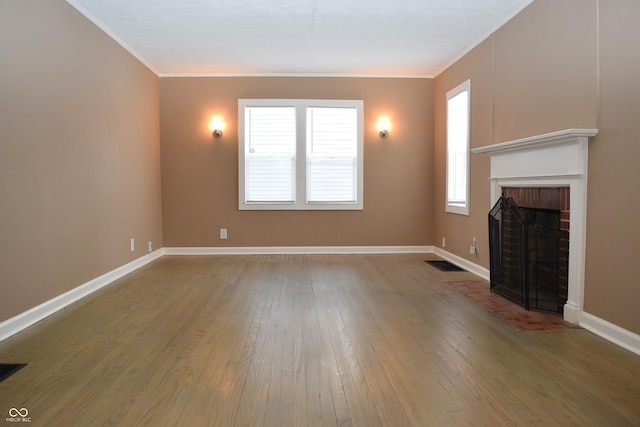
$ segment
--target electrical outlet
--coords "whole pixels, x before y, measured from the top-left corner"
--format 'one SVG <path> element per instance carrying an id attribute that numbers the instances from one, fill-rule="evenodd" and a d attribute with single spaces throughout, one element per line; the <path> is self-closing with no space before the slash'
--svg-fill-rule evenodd
<path id="1" fill-rule="evenodd" d="M 130 241 L 130 250 L 132 253 L 135 249 L 135 242 L 134 238 L 131 238 Z"/>
<path id="2" fill-rule="evenodd" d="M 475 254 L 476 252 L 476 240 L 474 236 L 472 243 L 470 247 L 469 253 L 471 254 Z"/>
<path id="3" fill-rule="evenodd" d="M 152 241 L 148 241 L 147 244 L 147 252 L 150 253 L 153 251 L 152 245 Z"/>
<path id="4" fill-rule="evenodd" d="M 221 228 L 219 231 L 219 238 L 222 240 L 226 240 L 228 237 L 227 229 L 225 228 Z"/>
<path id="5" fill-rule="evenodd" d="M 444 247 L 442 248 L 446 247 L 446 238 L 444 237 L 442 237 L 442 242 L 441 247 Z"/>

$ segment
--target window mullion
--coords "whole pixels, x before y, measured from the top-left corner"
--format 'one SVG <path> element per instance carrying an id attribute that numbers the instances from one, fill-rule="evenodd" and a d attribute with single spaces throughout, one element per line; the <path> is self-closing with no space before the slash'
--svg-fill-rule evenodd
<path id="1" fill-rule="evenodd" d="M 296 205 L 303 206 L 307 204 L 306 194 L 306 172 L 307 150 L 307 107 L 303 104 L 298 104 L 296 107 Z"/>

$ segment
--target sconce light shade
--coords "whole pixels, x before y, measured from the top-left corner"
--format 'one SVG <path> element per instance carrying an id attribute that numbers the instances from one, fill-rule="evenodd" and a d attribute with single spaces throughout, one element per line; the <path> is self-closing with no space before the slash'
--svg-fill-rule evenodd
<path id="1" fill-rule="evenodd" d="M 209 125 L 214 137 L 218 137 L 222 136 L 223 132 L 224 125 L 221 119 L 219 118 L 214 118 L 210 121 Z"/>
<path id="2" fill-rule="evenodd" d="M 379 136 L 382 138 L 385 138 L 389 136 L 390 122 L 389 118 L 385 117 L 380 117 L 377 123 L 377 128 L 379 132 Z"/>

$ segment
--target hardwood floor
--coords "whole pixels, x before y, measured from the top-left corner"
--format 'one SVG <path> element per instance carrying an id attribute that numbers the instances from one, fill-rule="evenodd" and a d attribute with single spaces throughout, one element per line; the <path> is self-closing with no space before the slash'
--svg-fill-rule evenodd
<path id="1" fill-rule="evenodd" d="M 164 257 L 1 343 L 0 362 L 29 364 L 0 384 L 0 421 L 13 408 L 28 408 L 32 426 L 176 426 L 308 426 L 447 426 L 470 425 L 505 426 L 640 426 L 640 358 L 578 327 L 534 332 L 516 328 L 455 289 L 451 282 L 478 281 L 471 273 L 442 273 L 424 262 L 431 255 L 295 255 Z"/>

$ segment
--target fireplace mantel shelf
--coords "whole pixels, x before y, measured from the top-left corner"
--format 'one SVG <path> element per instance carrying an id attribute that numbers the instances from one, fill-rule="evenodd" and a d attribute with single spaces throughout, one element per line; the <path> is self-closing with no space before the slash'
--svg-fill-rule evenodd
<path id="1" fill-rule="evenodd" d="M 491 173 L 489 178 L 493 180 L 509 178 L 526 178 L 530 180 L 534 178 L 553 177 L 566 177 L 586 175 L 587 169 L 587 148 L 589 139 L 598 133 L 598 129 L 567 129 L 561 131 L 534 136 L 473 149 L 472 153 L 489 155 L 491 162 Z"/>
<path id="2" fill-rule="evenodd" d="M 560 145 L 573 142 L 580 138 L 588 138 L 593 137 L 598 134 L 598 129 L 567 129 L 559 131 L 520 139 L 500 143 L 471 149 L 471 152 L 475 154 L 486 154 L 490 156 L 496 154 L 501 154 L 507 152 L 521 151 L 528 150 L 532 148 L 540 148 L 544 146 Z"/>

